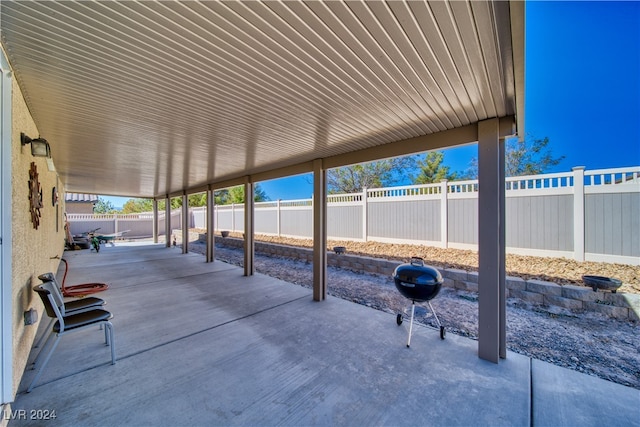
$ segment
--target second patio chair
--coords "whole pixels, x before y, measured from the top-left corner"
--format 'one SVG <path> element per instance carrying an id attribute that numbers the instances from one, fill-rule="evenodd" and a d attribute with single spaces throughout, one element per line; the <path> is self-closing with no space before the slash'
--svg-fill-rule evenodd
<path id="1" fill-rule="evenodd" d="M 65 315 L 63 303 L 60 307 L 53 295 L 55 292 L 54 287 L 56 286 L 55 282 L 49 281 L 35 287 L 33 289 L 41 298 L 48 316 L 55 319 L 55 321 L 48 338 L 36 359 L 34 363 L 34 369 L 36 369 L 36 374 L 26 392 L 30 392 L 39 378 L 63 335 L 76 331 L 82 330 L 95 325 L 99 325 L 104 326 L 105 341 L 107 346 L 111 346 L 111 363 L 116 364 L 116 358 L 114 340 L 114 331 L 113 326 L 110 320 L 113 316 L 110 312 L 100 309 L 94 309 L 87 311 Z M 53 341 L 50 350 L 46 350 L 51 341 Z M 38 363 L 42 355 L 43 357 L 42 363 Z"/>
<path id="2" fill-rule="evenodd" d="M 64 305 L 65 315 L 77 313 L 97 308 L 104 306 L 106 302 L 102 298 L 92 297 L 78 298 L 65 302 L 59 285 L 53 273 L 50 272 L 39 275 L 38 278 L 43 282 L 52 282 L 56 285 L 52 289 L 52 294 L 58 306 Z M 36 343 L 33 347 L 38 348 L 50 328 L 55 320 L 55 318 L 51 318 L 49 323 Z"/>

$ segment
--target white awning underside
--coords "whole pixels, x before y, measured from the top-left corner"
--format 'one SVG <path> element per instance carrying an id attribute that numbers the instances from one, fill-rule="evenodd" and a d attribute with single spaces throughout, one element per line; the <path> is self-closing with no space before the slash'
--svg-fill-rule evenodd
<path id="1" fill-rule="evenodd" d="M 282 174 L 314 159 L 339 156 L 403 141 L 471 125 L 489 118 L 517 117 L 520 127 L 523 119 L 524 53 L 524 4 L 504 1 L 368 1 L 138 2 L 134 1 L 80 2 L 55 1 L 32 2 L 1 1 L 1 40 L 40 133 L 51 145 L 53 159 L 67 191 L 142 197 L 162 196 L 278 169 Z M 450 145 L 466 142 L 451 140 Z"/>

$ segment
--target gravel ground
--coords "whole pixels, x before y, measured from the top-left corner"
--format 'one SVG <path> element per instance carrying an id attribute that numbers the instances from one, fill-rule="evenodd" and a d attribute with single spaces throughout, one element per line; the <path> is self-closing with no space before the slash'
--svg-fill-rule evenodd
<path id="1" fill-rule="evenodd" d="M 536 279 L 548 281 L 561 285 L 571 284 L 585 286 L 582 280 L 582 275 L 593 275 L 617 278 L 624 284 L 619 288 L 618 292 L 635 293 L 640 293 L 640 266 L 634 266 L 614 263 L 594 262 L 580 262 L 565 258 L 557 258 L 526 256 L 506 254 L 506 269 L 507 275 L 526 279 Z M 328 241 L 327 247 L 344 246 L 350 254 L 361 255 L 405 262 L 413 256 L 418 256 L 424 259 L 427 264 L 443 268 L 454 268 L 469 271 L 477 271 L 478 265 L 478 252 L 469 250 L 445 249 L 421 245 L 395 244 L 375 242 L 333 241 Z M 256 235 L 256 240 L 266 242 L 311 248 L 314 244 L 312 240 L 286 238 L 273 236 Z M 233 237 L 243 238 L 241 233 L 229 233 Z"/>
<path id="2" fill-rule="evenodd" d="M 550 313 L 541 308 L 528 306 L 516 300 L 509 299 L 507 309 L 507 344 L 510 351 L 625 385 L 640 389 L 640 324 L 630 321 L 626 322 L 602 317 L 595 314 L 565 315 Z M 386 312 L 395 314 L 410 306 L 409 301 L 400 295 L 390 277 L 366 273 L 358 273 L 328 266 L 328 292 L 332 295 Z M 477 294 L 443 287 L 441 293 L 431 302 L 447 332 L 477 339 L 477 319 L 478 311 Z M 258 272 L 309 288 L 312 286 L 312 264 L 304 261 L 264 256 L 256 253 L 255 264 Z M 244 260 L 242 250 L 216 246 L 216 259 L 240 266 Z M 425 308 L 416 308 L 416 321 L 435 327 L 435 321 Z M 205 245 L 191 242 L 189 247 L 192 252 L 204 253 Z M 396 319 L 390 315 L 390 322 Z"/>

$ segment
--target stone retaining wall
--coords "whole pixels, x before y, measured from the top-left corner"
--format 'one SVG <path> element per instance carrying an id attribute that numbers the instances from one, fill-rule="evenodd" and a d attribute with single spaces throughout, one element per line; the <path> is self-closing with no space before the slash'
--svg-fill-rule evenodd
<path id="1" fill-rule="evenodd" d="M 516 277 L 506 276 L 507 298 L 515 298 L 534 305 L 551 308 L 555 307 L 577 313 L 588 312 L 594 312 L 605 316 L 622 320 L 640 320 L 640 295 L 635 294 L 615 293 L 599 291 L 595 292 L 590 288 L 581 286 L 567 285 L 563 286 L 550 282 L 538 280 L 526 280 Z M 376 258 L 346 254 L 340 255 L 330 252 L 327 255 L 328 265 L 356 271 L 362 271 L 390 276 L 399 262 Z M 457 269 L 439 269 L 444 279 L 444 286 L 474 292 L 478 292 L 478 273 Z M 268 255 L 312 261 L 313 257 L 311 249 L 255 241 L 255 251 Z M 216 236 L 216 243 L 230 247 L 243 248 L 243 240 L 229 237 L 224 239 Z"/>

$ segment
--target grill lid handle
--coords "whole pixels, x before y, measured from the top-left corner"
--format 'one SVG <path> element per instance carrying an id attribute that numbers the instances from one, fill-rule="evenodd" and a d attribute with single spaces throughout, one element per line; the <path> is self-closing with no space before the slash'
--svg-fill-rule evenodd
<path id="1" fill-rule="evenodd" d="M 420 266 L 424 266 L 424 259 L 420 257 L 411 257 L 410 265 Z"/>

